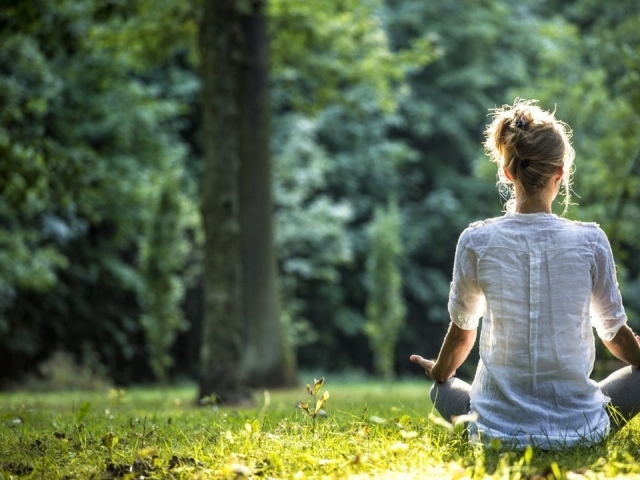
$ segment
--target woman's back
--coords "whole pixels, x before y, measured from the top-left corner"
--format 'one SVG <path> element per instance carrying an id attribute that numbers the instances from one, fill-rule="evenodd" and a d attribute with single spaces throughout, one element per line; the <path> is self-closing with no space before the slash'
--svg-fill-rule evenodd
<path id="1" fill-rule="evenodd" d="M 471 409 L 479 414 L 479 424 L 492 432 L 492 436 L 514 437 L 544 445 L 555 442 L 572 443 L 586 437 L 590 440 L 605 435 L 608 427 L 608 418 L 603 409 L 605 399 L 595 383 L 589 379 L 595 357 L 594 339 L 590 317 L 592 294 L 601 307 L 618 310 L 615 316 L 622 323 L 626 321 L 620 300 L 611 296 L 610 281 L 614 266 L 609 262 L 608 241 L 597 225 L 568 221 L 547 213 L 531 214 L 510 214 L 474 225 L 463 234 L 458 248 L 467 248 L 475 263 L 477 283 L 486 303 L 480 342 L 481 359 L 471 393 Z M 597 316 L 593 325 L 606 337 L 608 329 L 617 331 L 619 324 L 602 325 Z M 475 272 L 456 272 L 470 279 Z"/>

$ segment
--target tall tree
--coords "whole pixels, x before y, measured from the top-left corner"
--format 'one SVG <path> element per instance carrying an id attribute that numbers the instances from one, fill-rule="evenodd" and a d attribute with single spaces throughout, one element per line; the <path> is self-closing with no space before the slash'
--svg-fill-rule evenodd
<path id="1" fill-rule="evenodd" d="M 264 11 L 265 1 L 210 0 L 205 2 L 200 39 L 203 104 L 203 142 L 205 161 L 202 207 L 205 230 L 204 313 L 202 333 L 200 376 L 200 392 L 202 396 L 213 394 L 222 402 L 234 403 L 247 398 L 246 385 L 282 386 L 294 381 L 292 357 L 288 355 L 280 324 L 275 263 L 272 234 L 271 183 L 269 156 L 269 116 L 267 51 Z"/>
<path id="2" fill-rule="evenodd" d="M 394 197 L 388 204 L 387 208 L 377 207 L 370 227 L 370 244 L 367 262 L 368 298 L 366 310 L 368 319 L 365 328 L 374 357 L 375 372 L 387 380 L 391 380 L 395 377 L 394 364 L 396 345 L 404 323 L 405 307 L 402 296 L 402 280 L 399 265 L 399 259 L 402 254 L 402 247 L 400 235 L 401 227 L 401 220 L 397 202 Z"/>
<path id="3" fill-rule="evenodd" d="M 202 194 L 202 210 L 205 234 L 204 271 L 204 312 L 200 358 L 200 397 L 215 394 L 220 401 L 232 403 L 248 397 L 248 393 L 242 391 L 238 375 L 238 366 L 242 357 L 241 293 L 240 234 L 240 214 L 238 178 L 240 165 L 240 141 L 237 126 L 239 113 L 237 102 L 239 73 L 236 58 L 241 42 L 237 35 L 238 14 L 234 0 L 205 1 L 200 37 L 202 93 L 203 101 L 203 148 L 205 156 L 205 170 Z"/>
<path id="4" fill-rule="evenodd" d="M 242 8 L 239 16 L 241 61 L 238 66 L 238 81 L 237 102 L 239 106 L 237 129 L 240 145 L 240 166 L 239 193 L 240 205 L 242 281 L 242 313 L 244 320 L 246 344 L 240 376 L 247 385 L 277 387 L 295 384 L 293 352 L 286 343 L 281 326 L 273 229 L 272 184 L 270 149 L 270 110 L 267 23 L 265 15 L 266 0 L 250 2 L 252 6 Z"/>

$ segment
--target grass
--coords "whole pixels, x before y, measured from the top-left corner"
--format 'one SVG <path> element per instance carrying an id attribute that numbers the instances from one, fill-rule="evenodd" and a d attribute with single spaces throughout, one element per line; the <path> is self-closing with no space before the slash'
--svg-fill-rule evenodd
<path id="1" fill-rule="evenodd" d="M 23 392 L 0 394 L 0 478 L 66 479 L 165 478 L 173 479 L 310 478 L 397 478 L 481 479 L 486 478 L 553 479 L 640 478 L 640 424 L 635 420 L 626 428 L 597 446 L 573 448 L 558 452 L 524 451 L 500 451 L 468 444 L 461 433 L 444 427 L 432 413 L 426 381 L 392 383 L 336 380 L 327 379 L 325 385 L 310 387 L 315 397 L 309 395 L 304 387 L 286 391 L 256 392 L 256 407 L 240 409 L 208 405 L 198 407 L 194 405 L 195 387 L 116 390 L 100 393 L 79 392 L 34 394 Z M 330 396 L 316 417 L 314 403 L 327 390 Z M 309 414 L 297 406 L 299 401 L 308 402 Z"/>

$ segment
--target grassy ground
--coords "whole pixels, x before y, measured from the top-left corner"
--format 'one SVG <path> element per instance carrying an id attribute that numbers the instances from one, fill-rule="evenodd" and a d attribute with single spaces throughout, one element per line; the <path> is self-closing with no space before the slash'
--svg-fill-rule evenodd
<path id="1" fill-rule="evenodd" d="M 50 394 L 6 393 L 0 395 L 0 478 L 68 479 L 217 478 L 355 478 L 426 478 L 453 479 L 640 478 L 640 423 L 636 420 L 625 429 L 600 445 L 552 453 L 535 451 L 501 451 L 467 444 L 461 434 L 446 427 L 433 415 L 427 397 L 428 385 L 425 381 L 388 383 L 333 381 L 329 377 L 313 398 L 304 387 L 286 391 L 256 392 L 256 406 L 241 409 L 194 405 L 195 387 L 135 389 L 97 393 L 62 393 Z M 318 415 L 314 417 L 315 406 L 325 391 L 331 393 Z M 294 406 L 305 400 L 311 414 Z"/>

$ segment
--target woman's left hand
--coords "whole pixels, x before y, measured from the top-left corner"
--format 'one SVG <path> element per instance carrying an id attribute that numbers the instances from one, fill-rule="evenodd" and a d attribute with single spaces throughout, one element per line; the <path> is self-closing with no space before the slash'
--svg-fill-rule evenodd
<path id="1" fill-rule="evenodd" d="M 425 373 L 428 377 L 433 379 L 432 374 L 433 367 L 435 366 L 435 361 L 423 358 L 422 356 L 414 354 L 410 356 L 410 360 L 415 363 L 419 365 L 424 369 Z"/>

